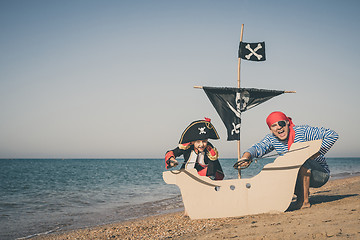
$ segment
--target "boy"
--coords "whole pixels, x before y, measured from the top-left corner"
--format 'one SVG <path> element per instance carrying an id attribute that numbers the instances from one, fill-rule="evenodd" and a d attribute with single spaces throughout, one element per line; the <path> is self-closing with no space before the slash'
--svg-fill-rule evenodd
<path id="1" fill-rule="evenodd" d="M 180 169 L 188 169 L 195 168 L 200 176 L 207 176 L 214 180 L 221 180 L 225 177 L 218 159 L 218 153 L 216 149 L 207 139 L 219 139 L 218 133 L 207 117 L 205 120 L 194 121 L 186 128 L 181 136 L 178 147 L 172 150 L 166 151 L 165 159 L 166 169 L 179 165 L 175 158 L 182 155 L 183 155 L 185 160 Z"/>

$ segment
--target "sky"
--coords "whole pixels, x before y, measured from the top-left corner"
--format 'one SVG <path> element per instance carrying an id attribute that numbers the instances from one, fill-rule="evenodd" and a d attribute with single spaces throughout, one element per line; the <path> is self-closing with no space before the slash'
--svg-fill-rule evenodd
<path id="1" fill-rule="evenodd" d="M 241 61 L 241 87 L 296 91 L 276 97 L 242 114 L 241 151 L 245 150 L 270 132 L 264 120 L 271 111 L 282 111 L 292 118 L 294 123 L 330 128 L 339 134 L 340 138 L 327 155 L 331 157 L 360 157 L 360 147 L 357 141 L 360 131 L 358 127 L 360 96 L 359 65 L 360 47 L 358 43 L 360 36 L 360 2 L 355 0 L 335 1 L 330 0 L 308 1 L 268 1 L 230 0 L 226 1 L 204 0 L 195 1 L 137 0 L 108 1 L 94 0 L 60 1 L 38 0 L 0 0 L 0 158 L 163 158 L 166 151 L 175 148 L 184 129 L 193 121 L 209 117 L 222 138 L 212 142 L 219 151 L 221 158 L 237 158 L 237 142 L 226 142 L 226 128 L 202 89 L 193 89 L 194 85 L 237 87 L 237 54 L 240 38 L 241 24 L 244 24 L 243 42 L 266 42 L 266 62 Z"/>

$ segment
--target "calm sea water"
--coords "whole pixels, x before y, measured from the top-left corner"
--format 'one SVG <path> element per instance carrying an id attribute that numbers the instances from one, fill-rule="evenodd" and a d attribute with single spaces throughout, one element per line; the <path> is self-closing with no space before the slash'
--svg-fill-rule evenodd
<path id="1" fill-rule="evenodd" d="M 176 185 L 166 185 L 162 179 L 162 173 L 164 169 L 164 159 L 24 159 L 0 159 L 0 239 L 13 239 L 31 236 L 37 234 L 65 229 L 71 229 L 97 225 L 179 210 L 183 208 L 180 192 Z M 339 178 L 360 174 L 360 158 L 328 158 L 328 163 L 332 172 L 332 178 Z M 266 163 L 271 162 L 275 159 L 261 159 L 257 164 L 253 164 L 247 169 L 242 171 L 242 177 L 247 178 L 256 175 Z M 227 179 L 237 178 L 237 172 L 232 167 L 235 161 L 234 159 L 222 159 L 221 163 Z"/>

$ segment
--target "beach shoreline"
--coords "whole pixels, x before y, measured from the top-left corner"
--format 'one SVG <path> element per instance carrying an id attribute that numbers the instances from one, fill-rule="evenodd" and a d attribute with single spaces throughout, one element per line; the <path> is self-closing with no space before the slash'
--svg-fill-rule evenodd
<path id="1" fill-rule="evenodd" d="M 178 239 L 232 239 L 236 238 L 247 239 L 307 239 L 311 238 L 322 239 L 332 238 L 336 239 L 347 238 L 355 239 L 360 238 L 360 232 L 359 228 L 360 222 L 360 176 L 348 177 L 350 178 L 335 179 L 329 182 L 320 188 L 314 189 L 310 189 L 310 201 L 313 207 L 305 209 L 291 211 L 287 211 L 283 213 L 268 213 L 230 218 L 196 220 L 192 220 L 185 216 L 182 211 L 158 215 L 127 221 L 98 226 L 66 231 L 61 231 L 34 236 L 30 239 L 50 239 L 54 240 L 67 239 L 163 239 L 167 238 Z"/>

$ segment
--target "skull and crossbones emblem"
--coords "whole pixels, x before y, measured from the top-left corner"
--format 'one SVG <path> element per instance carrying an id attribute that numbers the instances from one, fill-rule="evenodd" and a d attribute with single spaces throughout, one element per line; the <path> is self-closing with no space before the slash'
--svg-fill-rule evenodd
<path id="1" fill-rule="evenodd" d="M 236 100 L 237 111 L 238 111 L 242 112 L 247 110 L 248 103 L 250 99 L 250 95 L 248 91 L 244 90 L 246 91 L 244 91 L 240 93 L 236 93 L 236 97 L 235 102 Z"/>
<path id="2" fill-rule="evenodd" d="M 250 101 L 250 95 L 248 91 L 245 91 L 241 92 L 237 92 L 236 95 L 235 99 L 236 109 L 228 102 L 227 103 L 228 106 L 238 118 L 241 118 L 241 112 L 247 110 L 249 99 Z"/>
<path id="3" fill-rule="evenodd" d="M 205 127 L 200 127 L 202 128 L 198 128 L 199 132 L 199 135 L 204 134 L 206 134 Z"/>
<path id="4" fill-rule="evenodd" d="M 240 132 L 241 123 L 235 125 L 235 123 L 232 123 L 233 127 L 232 132 L 231 130 L 231 135 L 234 135 L 234 133 L 239 134 Z"/>
<path id="5" fill-rule="evenodd" d="M 237 135 L 240 131 L 241 123 L 241 112 L 247 110 L 248 103 L 250 99 L 250 95 L 248 91 L 245 91 L 241 92 L 237 92 L 236 95 L 235 99 L 236 109 L 228 102 L 227 101 L 228 106 L 235 115 L 239 118 L 240 122 L 239 124 L 232 123 L 233 127 L 231 133 L 233 136 L 235 132 Z"/>
<path id="6" fill-rule="evenodd" d="M 262 46 L 259 42 L 257 46 L 257 47 L 253 49 L 250 46 L 250 44 L 248 44 L 244 47 L 250 51 L 251 52 L 247 55 L 244 56 L 249 60 L 252 55 L 255 55 L 253 56 L 257 57 L 258 60 L 262 60 L 260 59 L 264 57 L 256 52 L 263 47 Z"/>

